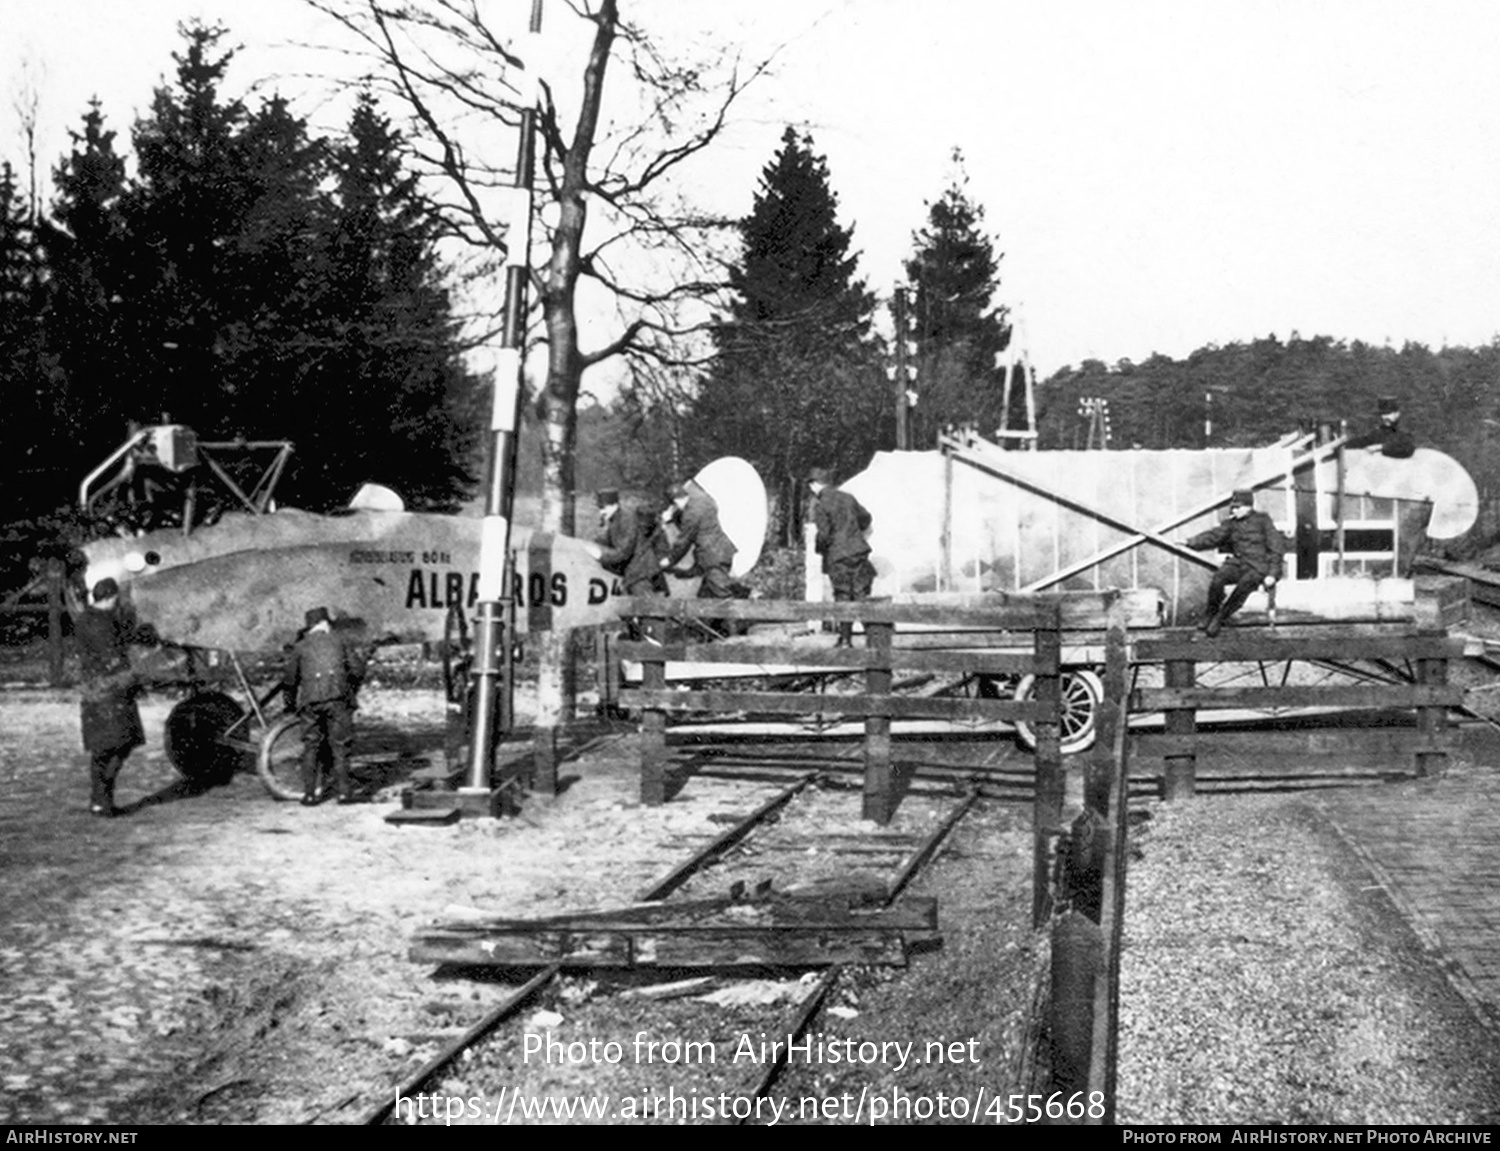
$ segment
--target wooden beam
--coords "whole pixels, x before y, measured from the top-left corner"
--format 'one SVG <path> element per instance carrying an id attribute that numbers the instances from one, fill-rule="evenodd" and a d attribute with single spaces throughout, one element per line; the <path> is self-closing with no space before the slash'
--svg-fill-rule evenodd
<path id="1" fill-rule="evenodd" d="M 888 711 L 866 712 L 864 744 L 864 782 L 862 804 L 862 816 L 882 826 L 889 823 L 894 813 L 896 802 L 891 754 L 890 715 Z M 867 654 L 884 663 L 872 663 L 866 672 L 864 703 L 875 704 L 888 700 L 892 681 L 892 624 L 875 623 L 866 627 Z"/>
<path id="2" fill-rule="evenodd" d="M 1103 632 L 1108 626 L 1111 597 L 1118 597 L 1119 610 L 1124 613 L 1126 626 L 1135 629 L 1160 626 L 1164 615 L 1164 597 L 1159 589 L 1145 588 L 1090 590 L 1041 593 L 971 592 L 900 593 L 892 597 L 892 604 L 947 605 L 964 608 L 982 608 L 989 604 L 1022 601 L 1055 606 L 1059 613 L 1058 622 L 1066 630 L 1090 628 Z"/>
<path id="3" fill-rule="evenodd" d="M 1464 704 L 1464 691 L 1460 688 L 1433 684 L 1357 685 L 1250 687 L 1174 687 L 1138 689 L 1132 693 L 1132 711 L 1156 711 L 1186 708 L 1198 710 L 1237 709 L 1267 710 L 1280 708 L 1343 707 L 1366 708 L 1455 707 Z"/>
<path id="4" fill-rule="evenodd" d="M 556 932 L 486 938 L 425 933 L 414 940 L 409 953 L 412 961 L 473 966 L 512 967 L 556 963 L 567 969 L 614 967 L 704 968 L 783 965 L 810 967 L 843 964 L 906 966 L 906 946 L 900 932 L 865 929 L 832 932 L 825 929 L 793 929 L 774 933 L 749 929 L 725 929 L 714 932 L 678 933 L 601 933 L 585 937 Z"/>
<path id="5" fill-rule="evenodd" d="M 648 806 L 658 806 L 665 802 L 667 753 L 665 741 L 665 711 L 658 706 L 634 705 L 643 708 L 640 729 L 641 761 L 641 802 Z M 644 662 L 642 673 L 643 692 L 660 693 L 666 688 L 665 665 L 659 661 Z M 655 635 L 659 625 L 654 621 L 646 621 L 644 625 L 647 635 Z M 621 690 L 620 697 L 622 706 L 633 706 L 627 701 L 628 691 Z"/>
<path id="6" fill-rule="evenodd" d="M 1060 748 L 1060 632 L 1055 630 L 1036 632 L 1037 661 L 1046 665 L 1036 676 L 1032 695 L 1038 709 L 1037 718 L 1032 721 L 1035 742 L 1034 759 L 1036 781 L 1033 796 L 1033 929 L 1040 929 L 1052 912 L 1050 881 L 1054 856 L 1063 834 L 1062 813 L 1066 790 L 1066 779 Z"/>
<path id="7" fill-rule="evenodd" d="M 743 712 L 772 714 L 838 716 L 849 718 L 881 717 L 894 718 L 926 718 L 976 721 L 1039 722 L 1044 718 L 1038 701 L 902 696 L 817 695 L 809 693 L 651 689 L 643 687 L 622 689 L 621 704 L 628 708 L 666 712 Z"/>
<path id="8" fill-rule="evenodd" d="M 826 620 L 840 622 L 935 624 L 948 626 L 1023 631 L 1050 625 L 1056 618 L 1057 606 L 1035 596 L 1003 597 L 979 607 L 911 603 L 897 604 L 880 599 L 838 603 L 805 603 L 800 601 L 671 599 L 640 597 L 620 599 L 616 609 L 622 617 L 692 620 L 740 620 L 754 622 L 802 622 Z"/>
<path id="9" fill-rule="evenodd" d="M 1190 753 L 1203 758 L 1279 761 L 1283 759 L 1321 757 L 1332 759 L 1339 755 L 1397 758 L 1412 755 L 1423 738 L 1415 727 L 1325 727 L 1284 730 L 1229 730 L 1203 729 L 1183 734 L 1139 732 L 1132 735 L 1132 754 L 1136 761 Z"/>
<path id="10" fill-rule="evenodd" d="M 414 934 L 410 955 L 414 961 L 483 966 L 526 966 L 555 962 L 567 967 L 706 967 L 776 964 L 816 966 L 847 962 L 902 965 L 905 961 L 905 933 L 929 939 L 938 924 L 936 898 L 909 899 L 894 907 L 860 907 L 846 897 L 775 896 L 747 903 L 724 899 L 675 904 L 650 903 L 617 910 L 520 920 L 483 915 L 433 925 Z"/>
<path id="11" fill-rule="evenodd" d="M 1222 634 L 1215 639 L 1180 637 L 1138 640 L 1135 646 L 1136 659 L 1141 662 L 1155 662 L 1181 659 L 1248 662 L 1334 659 L 1338 660 L 1424 658 L 1458 658 L 1463 655 L 1462 639 L 1424 635 L 1346 635 L 1343 628 L 1323 629 L 1316 635 L 1289 635 L 1268 631 L 1251 634 Z"/>
<path id="12" fill-rule="evenodd" d="M 814 928 L 832 930 L 875 927 L 892 930 L 931 931 L 938 927 L 938 901 L 936 896 L 913 896 L 894 906 L 864 903 L 859 893 L 800 895 L 776 893 L 742 901 L 729 897 L 664 902 L 660 900 L 643 901 L 620 908 L 565 913 L 525 919 L 473 909 L 434 924 L 428 929 L 456 935 L 496 936 L 554 932 L 716 931 L 731 929 L 779 930 L 789 928 Z"/>
<path id="13" fill-rule="evenodd" d="M 742 644 L 733 641 L 655 645 L 642 642 L 620 642 L 615 647 L 621 660 L 659 660 L 699 664 L 730 665 L 747 668 L 759 666 L 860 671 L 879 666 L 901 671 L 938 671 L 975 674 L 1030 674 L 1035 670 L 1029 633 L 1023 638 L 1027 651 L 973 651 L 960 655 L 938 651 L 900 649 L 903 653 L 894 657 L 887 652 L 876 652 L 869 648 L 840 648 L 795 641 L 784 645 Z"/>
<path id="14" fill-rule="evenodd" d="M 1419 776 L 1441 775 L 1447 764 L 1446 751 L 1442 749 L 1446 725 L 1446 712 L 1443 707 L 1423 706 L 1418 710 L 1418 727 L 1427 746 L 1416 753 L 1416 769 Z M 1418 661 L 1417 672 L 1420 685 L 1424 688 L 1441 691 L 1446 685 L 1448 677 L 1448 663 L 1441 659 L 1423 659 Z"/>

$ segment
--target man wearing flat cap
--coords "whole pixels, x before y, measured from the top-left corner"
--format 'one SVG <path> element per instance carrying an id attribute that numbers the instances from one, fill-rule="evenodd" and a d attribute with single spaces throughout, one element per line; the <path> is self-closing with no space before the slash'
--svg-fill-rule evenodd
<path id="1" fill-rule="evenodd" d="M 113 801 L 116 780 L 130 751 L 146 742 L 136 698 L 138 682 L 130 663 L 129 645 L 159 643 L 154 628 L 136 624 L 120 606 L 118 584 L 110 577 L 95 582 L 84 610 L 75 620 L 74 627 L 82 681 L 81 726 L 84 749 L 90 754 L 91 813 L 106 818 L 118 814 Z"/>
<path id="2" fill-rule="evenodd" d="M 1398 401 L 1391 397 L 1384 397 L 1377 402 L 1380 425 L 1375 431 L 1350 439 L 1345 446 L 1346 450 L 1366 449 L 1379 452 L 1386 457 L 1398 459 L 1410 458 L 1416 451 L 1415 442 L 1409 434 L 1400 430 L 1399 423 L 1401 414 Z"/>
<path id="3" fill-rule="evenodd" d="M 872 521 L 871 515 L 855 497 L 833 486 L 831 473 L 827 469 L 815 468 L 808 475 L 808 485 L 814 496 L 812 514 L 816 529 L 815 550 L 822 556 L 823 570 L 832 583 L 834 602 L 852 602 L 868 598 L 876 571 L 868 558 L 871 551 L 866 535 Z M 838 624 L 836 647 L 852 646 L 852 622 L 843 621 Z"/>
<path id="4" fill-rule="evenodd" d="M 295 710 L 304 721 L 302 758 L 303 806 L 315 806 L 327 796 L 322 777 L 322 764 L 326 757 L 331 767 L 332 792 L 341 804 L 356 802 L 348 772 L 353 735 L 353 714 L 356 696 L 364 673 L 363 662 L 353 645 L 338 634 L 326 608 L 318 607 L 305 612 L 305 627 L 288 654 L 283 682 L 288 710 Z"/>
<path id="5" fill-rule="evenodd" d="M 1231 496 L 1229 517 L 1216 527 L 1186 540 L 1186 546 L 1195 550 L 1214 549 L 1228 553 L 1228 557 L 1212 577 L 1209 585 L 1203 630 L 1211 637 L 1217 635 L 1223 624 L 1238 610 L 1257 587 L 1272 588 L 1282 578 L 1287 541 L 1267 515 L 1254 509 L 1253 491 L 1240 489 Z M 1226 591 L 1232 586 L 1233 590 L 1226 601 Z"/>

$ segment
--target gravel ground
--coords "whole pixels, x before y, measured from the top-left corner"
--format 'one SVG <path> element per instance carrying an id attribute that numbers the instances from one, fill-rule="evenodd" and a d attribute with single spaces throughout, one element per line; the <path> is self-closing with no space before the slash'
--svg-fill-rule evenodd
<path id="1" fill-rule="evenodd" d="M 448 829 L 390 829 L 380 807 L 305 809 L 273 802 L 249 776 L 204 796 L 177 795 L 159 743 L 168 700 L 147 706 L 148 747 L 132 757 L 123 785 L 132 816 L 107 823 L 88 818 L 75 693 L 38 691 L 0 697 L 0 981 L 0 1118 L 14 1121 L 347 1122 L 509 991 L 505 981 L 441 979 L 405 958 L 410 933 L 452 903 L 537 914 L 617 904 L 778 789 L 697 777 L 665 808 L 642 809 L 629 737 L 566 768 L 573 786 L 555 800 L 534 800 L 518 820 L 467 822 Z M 1137 831 L 1126 914 L 1118 1116 L 1125 1123 L 1323 1122 L 1394 1123 L 1495 1122 L 1500 1116 L 1500 1040 L 1479 1023 L 1309 796 L 1210 796 L 1151 810 Z M 898 976 L 859 980 L 815 1026 L 826 1035 L 877 1039 L 977 1038 L 978 1061 L 943 1069 L 801 1068 L 783 1088 L 817 1097 L 863 1088 L 916 1092 L 1020 1089 L 1016 1039 L 1045 948 L 1026 928 L 1029 831 L 1025 806 L 1000 806 L 973 813 L 918 890 L 938 895 L 946 944 Z M 570 1035 L 598 1030 L 714 1039 L 780 1028 L 790 1007 L 744 1012 L 687 1002 L 628 1008 L 609 981 L 570 978 L 544 1003 Z M 492 1096 L 502 1088 L 571 1091 L 603 1085 L 593 1068 L 519 1068 L 504 1041 L 457 1073 L 451 1091 Z M 442 736 L 431 692 L 378 691 L 360 723 L 384 721 Z M 891 832 L 918 835 L 944 805 L 908 797 Z M 676 1071 L 652 1081 L 633 1076 L 610 1086 L 638 1093 L 676 1081 Z M 857 794 L 837 805 L 847 821 L 824 831 L 858 832 Z"/>
<path id="2" fill-rule="evenodd" d="M 1500 1037 L 1482 1025 L 1440 972 L 1405 921 L 1305 795 L 1202 797 L 1186 803 L 1152 805 L 1153 817 L 1137 837 L 1128 879 L 1122 975 L 1118 1118 L 1121 1123 L 1214 1123 L 1467 1124 L 1500 1122 Z"/>

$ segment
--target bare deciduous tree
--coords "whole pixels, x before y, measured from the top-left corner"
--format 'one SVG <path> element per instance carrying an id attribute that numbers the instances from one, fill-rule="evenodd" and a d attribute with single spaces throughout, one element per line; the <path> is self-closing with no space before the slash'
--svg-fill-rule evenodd
<path id="1" fill-rule="evenodd" d="M 709 64 L 674 60 L 659 41 L 622 17 L 618 0 L 551 0 L 547 20 L 558 10 L 570 22 L 527 44 L 521 32 L 522 3 L 501 7 L 463 0 L 390 3 L 379 0 L 308 0 L 358 38 L 358 49 L 374 66 L 365 81 L 399 100 L 411 114 L 410 138 L 416 163 L 439 179 L 437 196 L 455 236 L 499 262 L 522 229 L 506 229 L 498 211 L 514 178 L 515 127 L 535 90 L 542 234 L 551 246 L 531 270 L 546 349 L 546 379 L 532 400 L 545 430 L 543 528 L 571 532 L 576 409 L 585 372 L 622 356 L 667 361 L 688 357 L 683 340 L 694 328 L 679 305 L 721 287 L 722 273 L 713 238 L 724 222 L 696 214 L 673 198 L 672 178 L 722 134 L 731 104 L 767 65 L 746 68 L 733 53 Z M 584 348 L 581 306 L 613 319 L 597 346 Z M 606 77 L 623 72 L 605 101 Z"/>

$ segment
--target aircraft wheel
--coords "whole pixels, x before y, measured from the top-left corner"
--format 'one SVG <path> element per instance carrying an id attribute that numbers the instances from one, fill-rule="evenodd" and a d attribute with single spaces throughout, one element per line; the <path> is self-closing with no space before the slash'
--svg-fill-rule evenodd
<path id="1" fill-rule="evenodd" d="M 296 714 L 282 717 L 267 730 L 261 739 L 257 765 L 258 774 L 269 792 L 279 800 L 299 800 L 303 794 L 301 763 L 303 740 L 303 720 Z"/>
<path id="2" fill-rule="evenodd" d="M 443 670 L 446 699 L 451 704 L 463 704 L 468 691 L 473 661 L 473 650 L 468 622 L 463 610 L 456 606 L 451 606 L 445 619 L 443 655 Z"/>
<path id="3" fill-rule="evenodd" d="M 242 763 L 242 751 L 221 742 L 226 733 L 243 718 L 243 709 L 228 695 L 218 692 L 200 692 L 177 704 L 168 715 L 164 730 L 164 750 L 169 760 L 188 781 L 196 786 L 217 786 L 228 782 Z"/>
<path id="4" fill-rule="evenodd" d="M 1075 668 L 1062 670 L 1059 681 L 1062 709 L 1059 737 L 1061 753 L 1067 755 L 1087 750 L 1095 741 L 1099 707 L 1103 694 L 1102 681 L 1093 671 Z M 1029 752 L 1036 749 L 1035 733 L 1026 722 L 1016 722 L 1017 741 Z M 1027 674 L 1019 680 L 1014 691 L 1014 698 L 1020 702 L 1033 697 L 1035 677 Z"/>

